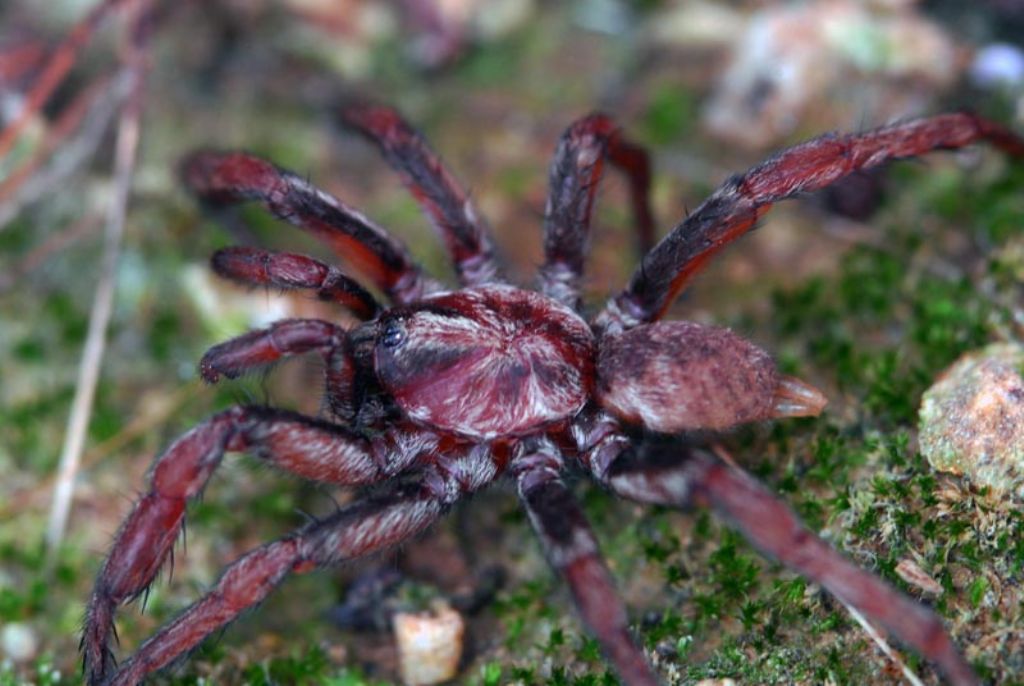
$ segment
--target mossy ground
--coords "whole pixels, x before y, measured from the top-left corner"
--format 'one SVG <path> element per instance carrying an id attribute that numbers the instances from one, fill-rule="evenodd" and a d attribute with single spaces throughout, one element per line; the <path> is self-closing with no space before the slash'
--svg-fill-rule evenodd
<path id="1" fill-rule="evenodd" d="M 916 408 L 922 392 L 960 353 L 1014 332 L 1012 313 L 1021 291 L 1011 247 L 1024 241 L 1024 169 L 986 151 L 893 166 L 885 181 L 886 200 L 866 224 L 844 224 L 804 200 L 777 207 L 759 231 L 723 255 L 675 309 L 674 315 L 728 325 L 774 352 L 784 370 L 819 385 L 833 402 L 822 418 L 751 427 L 722 439 L 722 448 L 788 500 L 808 524 L 857 562 L 934 607 L 980 672 L 999 684 L 1024 683 L 1024 599 L 1017 588 L 1024 572 L 1024 520 L 1018 504 L 997 503 L 958 480 L 933 473 L 915 451 Z M 249 311 L 213 323 L 196 306 L 196 284 L 184 276 L 234 237 L 200 216 L 177 186 L 172 167 L 185 151 L 200 146 L 249 148 L 299 170 L 402 235 L 435 273 L 445 273 L 444 257 L 409 198 L 368 148 L 333 134 L 316 84 L 337 86 L 326 65 L 329 45 L 315 43 L 300 50 L 275 35 L 271 19 L 257 13 L 231 58 L 212 67 L 217 31 L 192 9 L 183 11 L 191 31 L 172 21 L 159 43 L 114 322 L 68 536 L 49 572 L 41 544 L 48 499 L 87 319 L 98 240 L 81 240 L 0 297 L 0 472 L 0 623 L 28 624 L 42 643 L 33 665 L 0 665 L 0 685 L 76 683 L 76 635 L 93 577 L 155 451 L 217 408 L 254 399 L 317 413 L 316 366 L 291 363 L 266 376 L 206 389 L 195 382 L 194 364 L 207 346 L 246 327 Z M 399 105 L 470 184 L 516 276 L 525 282 L 539 259 L 539 231 L 548 159 L 559 132 L 573 117 L 603 106 L 657 153 L 656 207 L 662 231 L 728 174 L 757 160 L 701 138 L 696 108 L 708 85 L 707 70 L 644 62 L 636 34 L 609 36 L 585 32 L 573 20 L 589 3 L 572 3 L 477 51 L 443 73 L 410 71 L 395 44 L 376 48 L 360 90 Z M 671 684 L 728 676 L 743 684 L 898 682 L 897 673 L 841 605 L 763 557 L 705 512 L 654 511 L 618 501 L 582 482 L 578 490 L 652 658 Z M 509 488 L 496 488 L 476 498 L 459 532 L 446 522 L 434 536 L 465 542 L 469 568 L 495 564 L 507 570 L 507 585 L 472 624 L 471 651 L 462 678 L 468 683 L 602 684 L 615 682 L 576 620 L 567 595 L 549 572 Z M 340 633 L 324 619 L 358 569 L 298 577 L 160 683 L 389 683 L 395 676 L 389 636 Z M 187 551 L 180 550 L 173 579 L 155 583 L 143 615 L 132 605 L 119 616 L 124 654 L 214 580 L 224 564 L 247 549 L 303 523 L 300 511 L 325 512 L 334 506 L 328 493 L 231 457 L 191 513 Z M 601 200 L 588 285 L 594 300 L 623 282 L 634 264 L 622 181 L 610 174 Z M 27 213 L 0 234 L 3 259 L 17 260 L 54 227 L 65 224 L 105 188 L 102 163 L 60 197 Z M 260 241 L 271 248 L 316 251 L 313 243 L 255 211 L 246 213 Z M 894 571 L 908 558 L 944 587 L 937 598 L 907 585 Z M 929 666 L 905 651 L 902 657 L 930 684 L 938 681 Z M 255 300 L 268 308 L 275 293 Z"/>

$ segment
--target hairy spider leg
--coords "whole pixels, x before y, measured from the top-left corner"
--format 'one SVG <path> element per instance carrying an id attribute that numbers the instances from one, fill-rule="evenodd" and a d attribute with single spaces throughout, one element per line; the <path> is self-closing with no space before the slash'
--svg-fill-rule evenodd
<path id="1" fill-rule="evenodd" d="M 640 256 L 645 254 L 655 246 L 655 224 L 650 201 L 651 175 L 652 177 L 650 155 L 643 146 L 625 138 L 620 129 L 613 132 L 609 139 L 607 151 L 609 161 L 627 177 L 629 185 L 630 203 L 634 219 L 637 245 Z"/>
<path id="2" fill-rule="evenodd" d="M 373 392 L 374 381 L 358 371 L 352 356 L 351 345 L 344 328 L 319 319 L 279 320 L 265 329 L 252 331 L 217 345 L 206 352 L 199 364 L 200 375 L 209 383 L 216 383 L 220 377 L 235 378 L 249 371 L 272 364 L 284 357 L 318 351 L 324 357 L 327 387 L 326 404 L 336 419 L 347 425 L 372 423 L 370 406 L 363 408 L 361 400 Z M 213 265 L 217 273 L 237 281 L 257 285 L 272 285 L 284 288 L 315 288 L 321 298 L 345 304 L 368 318 L 379 313 L 380 307 L 372 297 L 356 283 L 333 268 L 306 257 L 235 246 L 214 254 Z"/>
<path id="3" fill-rule="evenodd" d="M 560 477 L 563 461 L 556 448 L 548 443 L 512 462 L 510 469 L 515 473 L 520 498 L 532 524 L 540 539 L 549 562 L 556 572 L 567 584 L 581 617 L 624 683 L 633 686 L 656 686 L 659 682 L 629 630 L 626 609 L 615 587 L 614 581 L 604 562 L 597 542 L 583 512 Z"/>
<path id="4" fill-rule="evenodd" d="M 623 451 L 602 474 L 598 462 L 590 462 L 599 479 L 616 494 L 642 503 L 683 508 L 693 503 L 709 507 L 732 524 L 759 550 L 827 590 L 885 628 L 925 658 L 934 663 L 954 686 L 976 686 L 979 681 L 972 668 L 961 655 L 936 614 L 897 590 L 880 578 L 855 565 L 804 526 L 788 506 L 751 477 L 702 451 L 694 450 L 681 458 L 677 445 L 638 457 L 633 450 Z"/>
<path id="5" fill-rule="evenodd" d="M 1024 156 L 1024 140 L 1000 125 L 968 113 L 954 113 L 920 119 L 884 127 L 860 134 L 828 134 L 782 151 L 743 174 L 731 177 L 643 258 L 625 289 L 611 299 L 595 319 L 598 330 L 614 332 L 659 319 L 691 278 L 722 248 L 754 227 L 761 216 L 776 202 L 801 193 L 820 189 L 856 171 L 871 168 L 891 160 L 917 156 L 935 150 L 960 148 L 983 139 L 1012 156 Z"/>
<path id="6" fill-rule="evenodd" d="M 138 501 L 120 529 L 99 575 L 88 606 L 81 646 L 86 677 L 90 683 L 101 683 L 114 663 L 109 645 L 115 607 L 144 593 L 171 552 L 184 522 L 187 501 L 201 493 L 226 451 L 246 451 L 280 469 L 308 479 L 342 485 L 373 484 L 405 467 L 420 453 L 433 450 L 436 444 L 427 434 L 416 437 L 385 435 L 371 441 L 342 427 L 286 411 L 262 407 L 236 407 L 213 416 L 176 440 L 152 465 L 150 490 Z"/>
<path id="7" fill-rule="evenodd" d="M 274 252 L 251 247 L 235 246 L 216 251 L 211 259 L 211 266 L 216 274 L 241 284 L 288 290 L 312 290 L 319 299 L 344 306 L 360 319 L 364 321 L 374 318 L 382 309 L 376 299 L 357 282 L 336 268 L 309 257 L 297 254 Z"/>
<path id="8" fill-rule="evenodd" d="M 478 214 L 469 196 L 420 134 L 391 107 L 364 104 L 350 104 L 340 110 L 341 121 L 377 146 L 387 163 L 398 173 L 403 183 L 427 215 L 446 247 L 454 265 L 461 286 L 473 286 L 501 280 L 500 270 L 495 258 L 493 246 L 486 224 Z"/>
<path id="9" fill-rule="evenodd" d="M 317 351 L 329 357 L 333 351 L 344 345 L 346 331 L 331 323 L 316 319 L 286 319 L 276 321 L 265 329 L 251 331 L 212 347 L 204 355 L 199 364 L 200 374 L 207 383 L 216 383 L 222 375 L 232 380 L 251 370 L 272 364 L 283 357 Z"/>
<path id="10" fill-rule="evenodd" d="M 644 253 L 651 248 L 654 232 L 653 219 L 649 204 L 650 164 L 648 155 L 641 147 L 625 139 L 614 121 L 607 115 L 594 113 L 572 123 L 561 137 L 549 170 L 549 193 L 545 207 L 544 228 L 544 246 L 545 260 L 539 271 L 540 286 L 544 294 L 579 310 L 580 305 L 580 284 L 589 238 L 592 208 L 606 159 L 623 171 L 629 179 L 631 204 L 639 242 Z"/>
<path id="11" fill-rule="evenodd" d="M 383 492 L 355 503 L 324 519 L 312 522 L 290 535 L 249 552 L 230 565 L 212 589 L 152 636 L 105 683 L 109 686 L 132 686 L 197 646 L 207 637 L 262 601 L 292 572 L 302 573 L 356 559 L 391 547 L 421 532 L 437 520 L 459 495 L 459 485 L 439 471 L 429 469 L 417 482 L 393 484 Z M 91 674 L 90 684 L 100 683 L 102 676 L 93 679 Z"/>
<path id="12" fill-rule="evenodd" d="M 425 277 L 403 244 L 360 213 L 293 173 L 248 153 L 200 151 L 185 158 L 182 168 L 183 182 L 208 206 L 221 207 L 252 200 L 259 202 L 278 217 L 309 232 L 332 248 L 334 252 L 368 275 L 375 285 L 397 303 L 411 303 L 426 293 L 441 289 L 438 283 Z"/>

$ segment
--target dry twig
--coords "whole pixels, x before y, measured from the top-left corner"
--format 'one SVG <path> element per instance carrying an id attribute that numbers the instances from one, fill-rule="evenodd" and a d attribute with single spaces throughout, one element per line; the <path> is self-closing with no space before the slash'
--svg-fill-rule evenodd
<path id="1" fill-rule="evenodd" d="M 78 470 L 106 341 L 106 332 L 111 314 L 128 199 L 135 166 L 139 136 L 144 78 L 147 62 L 149 3 L 145 0 L 137 0 L 128 42 L 126 59 L 131 75 L 130 95 L 123 106 L 119 120 L 115 157 L 114 191 L 107 216 L 103 257 L 77 384 L 60 461 L 46 538 L 51 563 L 63 536 L 70 508 L 74 482 Z M 109 5 L 118 4 L 117 0 L 110 0 Z"/>
<path id="2" fill-rule="evenodd" d="M 884 654 L 897 666 L 901 669 L 905 679 L 913 686 L 925 686 L 921 680 L 906 664 L 884 638 L 866 619 L 858 610 L 840 599 L 842 603 L 847 610 Z"/>

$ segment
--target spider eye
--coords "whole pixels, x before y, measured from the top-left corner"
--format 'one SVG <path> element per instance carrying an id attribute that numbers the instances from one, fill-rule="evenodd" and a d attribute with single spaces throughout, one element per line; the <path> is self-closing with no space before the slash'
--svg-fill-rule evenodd
<path id="1" fill-rule="evenodd" d="M 405 338 L 405 333 L 402 327 L 397 322 L 392 322 L 387 324 L 381 336 L 380 341 L 383 346 L 389 348 L 394 348 L 401 344 Z"/>

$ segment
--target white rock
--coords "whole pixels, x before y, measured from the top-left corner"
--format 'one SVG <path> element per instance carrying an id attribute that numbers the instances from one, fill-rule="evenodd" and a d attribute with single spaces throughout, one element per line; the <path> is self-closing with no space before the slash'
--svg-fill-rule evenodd
<path id="1" fill-rule="evenodd" d="M 437 684 L 452 679 L 457 671 L 463 648 L 464 621 L 458 612 L 446 606 L 440 606 L 432 613 L 413 614 L 409 613 L 397 613 L 393 620 L 403 682 L 410 686 Z"/>
<path id="2" fill-rule="evenodd" d="M 1024 52 L 1016 46 L 1003 43 L 995 43 L 983 47 L 977 51 L 969 71 L 971 79 L 976 85 L 989 88 L 998 87 L 1018 88 L 1024 85 Z"/>
<path id="3" fill-rule="evenodd" d="M 36 656 L 39 646 L 38 638 L 34 630 L 27 624 L 18 622 L 12 622 L 4 625 L 0 631 L 0 652 L 15 662 L 25 662 Z"/>

